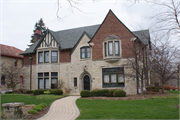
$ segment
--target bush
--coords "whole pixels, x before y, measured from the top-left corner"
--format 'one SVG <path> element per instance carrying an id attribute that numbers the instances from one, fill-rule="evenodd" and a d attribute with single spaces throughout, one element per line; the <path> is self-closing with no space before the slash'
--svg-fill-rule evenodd
<path id="1" fill-rule="evenodd" d="M 100 92 L 100 96 L 107 96 L 104 94 L 109 93 L 109 90 L 107 89 L 101 89 Z"/>
<path id="2" fill-rule="evenodd" d="M 37 114 L 37 111 L 35 110 L 29 110 L 28 113 L 33 114 Z"/>
<path id="3" fill-rule="evenodd" d="M 113 98 L 113 96 L 114 91 L 117 91 L 115 89 L 111 89 L 110 91 L 109 89 L 109 92 Z"/>
<path id="4" fill-rule="evenodd" d="M 39 104 L 43 106 L 43 107 L 47 107 L 48 106 L 44 103 Z"/>
<path id="5" fill-rule="evenodd" d="M 172 87 L 168 85 L 164 85 L 164 90 L 170 90 L 171 88 Z"/>
<path id="6" fill-rule="evenodd" d="M 91 96 L 100 96 L 100 90 L 92 90 L 91 92 Z"/>
<path id="7" fill-rule="evenodd" d="M 9 92 L 11 91 L 4 93 L 6 94 L 12 94 L 14 92 Z"/>
<path id="8" fill-rule="evenodd" d="M 105 94 L 107 97 L 111 97 L 113 96 L 109 93 L 105 93 Z"/>
<path id="9" fill-rule="evenodd" d="M 33 110 L 40 111 L 43 109 L 43 108 L 37 105 L 37 106 L 34 107 Z"/>
<path id="10" fill-rule="evenodd" d="M 52 91 L 52 94 L 57 95 L 62 95 L 63 93 L 63 91 L 59 89 L 56 89 Z"/>
<path id="11" fill-rule="evenodd" d="M 171 88 L 174 92 L 176 89 L 176 87 L 175 86 L 171 86 Z"/>
<path id="12" fill-rule="evenodd" d="M 114 90 L 113 96 L 116 97 L 125 97 L 126 96 L 126 92 L 123 90 L 116 90 L 115 92 Z"/>
<path id="13" fill-rule="evenodd" d="M 37 95 L 44 94 L 44 91 L 46 90 L 42 89 L 38 89 L 33 91 L 33 95 Z"/>
<path id="14" fill-rule="evenodd" d="M 26 93 L 29 94 L 33 94 L 33 90 L 27 90 Z"/>
<path id="15" fill-rule="evenodd" d="M 90 97 L 91 95 L 90 91 L 88 90 L 82 90 L 80 93 L 81 97 Z"/>
<path id="16" fill-rule="evenodd" d="M 159 92 L 159 87 L 155 87 L 151 86 L 153 87 L 146 87 L 146 90 L 149 91 L 155 92 Z"/>
<path id="17" fill-rule="evenodd" d="M 44 91 L 44 94 L 50 94 L 51 93 L 50 90 L 46 90 L 48 91 Z"/>

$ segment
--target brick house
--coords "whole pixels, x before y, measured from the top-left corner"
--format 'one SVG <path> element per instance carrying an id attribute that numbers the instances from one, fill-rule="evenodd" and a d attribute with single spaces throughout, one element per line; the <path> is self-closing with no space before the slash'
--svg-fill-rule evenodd
<path id="1" fill-rule="evenodd" d="M 32 58 L 32 89 L 54 89 L 55 84 L 60 80 L 64 81 L 65 84 L 64 89 L 71 89 L 70 94 L 79 94 L 81 90 L 87 90 L 100 89 L 109 88 L 107 89 L 116 88 L 121 88 L 125 90 L 129 94 L 137 94 L 137 82 L 135 78 L 130 76 L 126 75 L 126 73 L 135 74 L 135 72 L 127 63 L 128 59 L 134 59 L 135 41 L 138 41 L 138 46 L 145 46 L 146 50 L 148 50 L 150 41 L 149 30 L 144 30 L 132 32 L 118 19 L 114 13 L 110 10 L 102 23 L 102 24 L 83 27 L 59 31 L 54 31 L 47 29 L 46 35 L 41 36 L 40 32 L 36 29 L 35 35 L 37 39 L 35 43 L 28 49 L 21 54 L 24 56 L 24 65 L 28 70 L 30 66 L 29 56 L 33 57 Z M 148 78 L 145 83 L 149 83 Z M 30 88 L 28 83 L 26 88 Z"/>
<path id="2" fill-rule="evenodd" d="M 1 63 L 11 64 L 15 66 L 13 67 L 23 67 L 23 59 L 24 59 L 23 55 L 18 55 L 23 52 L 23 51 L 17 48 L 11 46 L 0 44 L 1 59 Z M 5 82 L 6 81 L 6 77 L 5 76 L 1 74 L 1 91 L 7 91 L 10 89 L 8 88 L 7 87 L 7 86 Z M 22 88 L 23 86 L 23 75 L 19 75 L 19 81 L 21 81 L 21 84 L 18 85 L 17 88 Z"/>

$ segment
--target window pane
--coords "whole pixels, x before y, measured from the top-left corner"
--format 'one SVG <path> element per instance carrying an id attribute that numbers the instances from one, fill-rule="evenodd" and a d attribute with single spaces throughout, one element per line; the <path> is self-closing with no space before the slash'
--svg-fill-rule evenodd
<path id="1" fill-rule="evenodd" d="M 57 87 L 57 78 L 52 78 L 51 81 L 51 89 L 56 89 Z"/>
<path id="2" fill-rule="evenodd" d="M 39 89 L 43 89 L 43 79 L 39 79 Z"/>
<path id="3" fill-rule="evenodd" d="M 38 53 L 39 59 L 39 63 L 42 63 L 43 61 L 43 53 L 41 52 Z"/>
<path id="4" fill-rule="evenodd" d="M 15 68 L 17 65 L 17 60 L 15 58 L 14 63 Z"/>
<path id="5" fill-rule="evenodd" d="M 57 59 L 58 61 L 57 56 L 57 51 L 53 51 L 52 53 L 51 51 L 51 62 L 56 63 L 57 63 Z"/>
<path id="6" fill-rule="evenodd" d="M 104 83 L 109 83 L 109 75 L 104 75 Z"/>
<path id="7" fill-rule="evenodd" d="M 115 41 L 115 54 L 118 55 L 119 55 L 119 41 Z"/>
<path id="8" fill-rule="evenodd" d="M 1 79 L 1 85 L 5 85 L 5 76 L 2 76 Z"/>
<path id="9" fill-rule="evenodd" d="M 107 50 L 106 41 L 104 44 L 105 56 L 107 56 Z"/>
<path id="10" fill-rule="evenodd" d="M 124 75 L 122 74 L 118 74 L 118 83 L 124 83 Z"/>
<path id="11" fill-rule="evenodd" d="M 49 52 L 45 52 L 45 62 L 49 62 Z"/>
<path id="12" fill-rule="evenodd" d="M 85 48 L 82 48 L 81 51 L 81 58 L 85 58 Z"/>
<path id="13" fill-rule="evenodd" d="M 76 88 L 77 84 L 77 78 L 74 78 L 74 85 Z"/>
<path id="14" fill-rule="evenodd" d="M 87 58 L 90 58 L 90 48 L 87 48 Z"/>
<path id="15" fill-rule="evenodd" d="M 45 89 L 49 89 L 49 79 L 45 79 Z"/>
<path id="16" fill-rule="evenodd" d="M 113 42 L 108 42 L 109 50 L 109 55 L 113 55 Z"/>
<path id="17" fill-rule="evenodd" d="M 53 76 L 57 77 L 58 75 L 58 73 L 56 72 L 51 72 L 51 76 Z"/>
<path id="18" fill-rule="evenodd" d="M 116 74 L 111 74 L 111 83 L 116 83 Z"/>
<path id="19" fill-rule="evenodd" d="M 50 76 L 49 75 L 48 71 L 47 73 L 44 73 L 45 78 L 46 77 Z"/>
<path id="20" fill-rule="evenodd" d="M 38 73 L 38 77 L 43 77 L 43 73 Z"/>

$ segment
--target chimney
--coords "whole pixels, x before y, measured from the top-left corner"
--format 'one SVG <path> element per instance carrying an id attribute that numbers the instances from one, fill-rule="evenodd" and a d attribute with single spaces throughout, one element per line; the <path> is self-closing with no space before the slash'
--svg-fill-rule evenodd
<path id="1" fill-rule="evenodd" d="M 42 29 L 38 28 L 35 30 L 34 39 L 34 43 L 36 43 L 41 37 L 41 30 Z"/>

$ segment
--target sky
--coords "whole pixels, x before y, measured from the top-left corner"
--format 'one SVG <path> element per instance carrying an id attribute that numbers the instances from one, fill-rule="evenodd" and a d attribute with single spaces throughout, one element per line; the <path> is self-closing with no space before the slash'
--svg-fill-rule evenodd
<path id="1" fill-rule="evenodd" d="M 58 9 L 57 4 L 57 0 L 1 0 L 0 7 L 1 16 L 0 17 L 0 43 L 3 44 L 16 47 L 22 50 L 24 50 L 29 47 L 26 45 L 30 44 L 31 36 L 33 33 L 35 23 L 41 18 L 42 18 L 47 28 L 55 31 L 68 29 L 92 25 L 101 24 L 106 16 L 110 8 L 118 18 L 132 31 L 140 30 L 145 29 L 150 29 L 150 25 L 151 21 L 149 18 L 154 11 L 151 5 L 147 3 L 142 0 L 139 2 L 134 3 L 134 0 L 122 0 L 118 1 L 110 0 L 95 0 L 95 2 L 92 0 L 81 1 L 77 4 L 72 4 L 76 6 L 72 9 L 67 1 L 68 0 L 59 0 L 60 5 L 58 15 L 62 19 L 57 19 L 57 11 Z"/>

